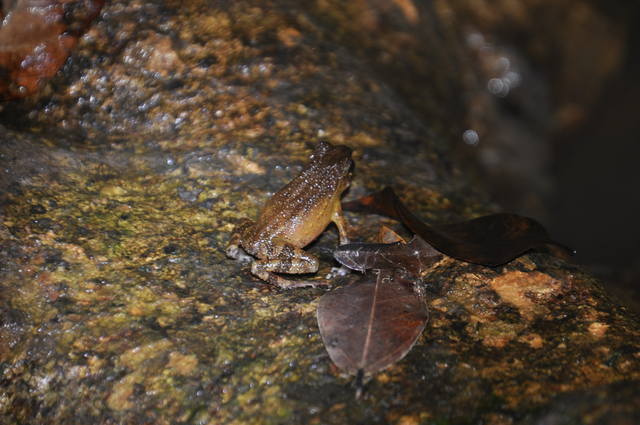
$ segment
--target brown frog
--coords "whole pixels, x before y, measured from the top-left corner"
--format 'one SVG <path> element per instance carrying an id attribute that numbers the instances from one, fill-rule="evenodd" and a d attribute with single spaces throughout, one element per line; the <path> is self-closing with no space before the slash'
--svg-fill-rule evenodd
<path id="1" fill-rule="evenodd" d="M 319 264 L 317 258 L 302 249 L 320 235 L 332 220 L 338 228 L 341 244 L 348 243 L 345 224 L 340 203 L 341 194 L 350 185 L 353 162 L 351 158 L 351 149 L 342 145 L 334 146 L 326 142 L 320 142 L 311 156 L 309 165 L 296 177 L 268 200 L 258 218 L 255 222 L 245 219 L 236 229 L 230 240 L 226 253 L 230 258 L 238 258 L 241 246 L 247 253 L 259 258 L 252 263 L 251 270 L 252 274 L 272 284 L 285 289 L 326 284 L 327 282 L 291 281 L 275 274 L 280 273 L 296 274 L 317 272 Z"/>

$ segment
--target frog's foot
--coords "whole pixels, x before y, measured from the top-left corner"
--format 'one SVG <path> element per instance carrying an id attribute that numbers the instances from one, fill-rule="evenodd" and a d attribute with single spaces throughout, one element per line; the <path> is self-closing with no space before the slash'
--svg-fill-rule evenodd
<path id="1" fill-rule="evenodd" d="M 239 238 L 234 238 L 233 236 L 227 247 L 225 251 L 227 257 L 233 259 L 237 260 L 241 260 L 247 256 L 241 246 Z"/>
<path id="2" fill-rule="evenodd" d="M 227 257 L 238 261 L 243 264 L 251 262 L 254 258 L 250 255 L 240 246 L 235 244 L 227 246 L 226 253 Z"/>
<path id="3" fill-rule="evenodd" d="M 236 227 L 230 239 L 225 252 L 228 257 L 234 259 L 242 259 L 245 255 L 241 247 L 243 236 L 245 232 L 253 223 L 251 220 L 245 218 L 241 220 L 239 224 Z"/>
<path id="4" fill-rule="evenodd" d="M 274 273 L 266 272 L 265 277 L 259 276 L 262 279 L 266 281 L 270 284 L 278 287 L 282 289 L 293 289 L 307 287 L 311 287 L 330 286 L 331 282 L 327 280 L 319 280 L 315 281 L 307 280 L 302 280 L 296 281 L 287 279 L 280 276 Z"/>
<path id="5" fill-rule="evenodd" d="M 233 238 L 232 239 L 229 243 L 225 251 L 227 257 L 233 259 L 237 259 L 242 255 L 241 252 L 242 251 L 240 247 L 239 241 L 234 241 Z"/>

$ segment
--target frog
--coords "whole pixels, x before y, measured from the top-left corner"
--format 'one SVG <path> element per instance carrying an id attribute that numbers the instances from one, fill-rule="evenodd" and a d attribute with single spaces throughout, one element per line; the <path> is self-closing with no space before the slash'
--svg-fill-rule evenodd
<path id="1" fill-rule="evenodd" d="M 274 194 L 265 204 L 256 220 L 244 219 L 236 226 L 227 246 L 226 253 L 229 258 L 238 259 L 242 255 L 241 249 L 255 258 L 251 265 L 251 274 L 264 281 L 283 289 L 329 285 L 327 281 L 295 281 L 284 278 L 276 273 L 291 274 L 317 273 L 319 266 L 319 261 L 317 257 L 303 249 L 320 235 L 332 221 L 337 227 L 341 246 L 349 242 L 346 223 L 341 206 L 341 198 L 344 191 L 350 186 L 354 166 L 351 149 L 344 145 L 333 145 L 326 141 L 320 141 L 311 155 L 307 166 L 285 186 Z"/>

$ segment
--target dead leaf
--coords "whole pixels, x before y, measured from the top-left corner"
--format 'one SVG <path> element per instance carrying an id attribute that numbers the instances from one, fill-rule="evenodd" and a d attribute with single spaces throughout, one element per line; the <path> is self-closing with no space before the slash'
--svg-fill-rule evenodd
<path id="1" fill-rule="evenodd" d="M 403 358 L 415 343 L 426 325 L 428 314 L 424 301 L 414 292 L 412 282 L 389 270 L 380 270 L 375 272 L 369 272 L 356 282 L 330 292 L 321 297 L 317 312 L 318 324 L 323 341 L 331 359 L 339 368 L 350 374 L 375 373 L 389 366 Z"/>
<path id="2" fill-rule="evenodd" d="M 387 244 L 352 243 L 339 246 L 334 252 L 335 259 L 346 267 L 362 272 L 371 269 L 397 269 L 406 271 L 417 277 L 426 271 L 434 263 L 442 259 L 443 255 L 417 235 L 409 243 L 399 242 Z"/>
<path id="3" fill-rule="evenodd" d="M 421 237 L 440 252 L 463 261 L 489 266 L 496 266 L 508 262 L 532 249 L 547 245 L 551 245 L 558 248 L 553 254 L 565 256 L 574 253 L 571 249 L 551 239 L 544 227 L 533 219 L 513 214 L 500 213 L 484 216 L 464 222 L 435 226 L 431 226 L 423 222 L 404 205 L 391 188 L 387 188 L 357 200 L 343 203 L 343 210 L 385 215 L 400 221 L 410 230 Z"/>
<path id="4" fill-rule="evenodd" d="M 377 242 L 387 244 L 389 244 L 397 242 L 401 242 L 406 243 L 406 240 L 392 229 L 385 225 L 381 225 L 378 233 Z"/>

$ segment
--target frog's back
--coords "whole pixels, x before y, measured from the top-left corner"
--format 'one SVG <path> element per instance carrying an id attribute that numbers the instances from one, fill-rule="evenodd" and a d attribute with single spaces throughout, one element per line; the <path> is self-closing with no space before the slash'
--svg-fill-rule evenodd
<path id="1" fill-rule="evenodd" d="M 303 247 L 317 237 L 331 221 L 333 213 L 340 196 L 339 182 L 335 179 L 329 178 L 320 170 L 310 167 L 298 176 L 267 201 L 254 229 L 257 235 L 268 235 L 272 238 L 278 238 L 297 246 Z"/>

